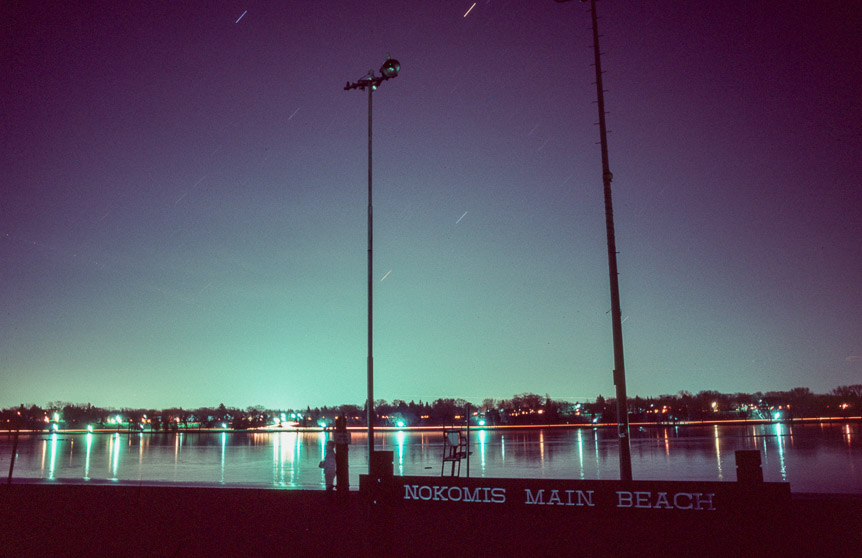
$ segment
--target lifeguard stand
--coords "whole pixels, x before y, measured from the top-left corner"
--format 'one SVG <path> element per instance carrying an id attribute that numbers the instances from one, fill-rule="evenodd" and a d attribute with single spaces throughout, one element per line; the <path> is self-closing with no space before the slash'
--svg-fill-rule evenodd
<path id="1" fill-rule="evenodd" d="M 461 459 L 467 457 L 467 440 L 460 429 L 446 429 L 443 431 L 444 443 L 444 448 L 441 469 L 441 477 L 444 476 L 446 463 L 451 463 L 450 476 L 460 476 L 460 469 Z M 456 471 L 456 464 L 457 466 L 457 474 Z"/>

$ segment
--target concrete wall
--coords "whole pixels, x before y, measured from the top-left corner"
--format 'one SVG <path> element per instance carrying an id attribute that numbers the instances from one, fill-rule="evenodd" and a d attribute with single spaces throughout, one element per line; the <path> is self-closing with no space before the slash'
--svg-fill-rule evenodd
<path id="1" fill-rule="evenodd" d="M 854 555 L 862 546 L 862 497 L 794 497 L 787 510 L 744 509 L 718 521 L 707 514 L 668 513 L 649 516 L 631 511 L 573 516 L 554 506 L 520 508 L 475 505 L 426 507 L 382 502 L 375 505 L 355 491 L 340 500 L 322 491 L 140 485 L 77 484 L 0 484 L 0 556 L 455 556 L 792 556 Z"/>

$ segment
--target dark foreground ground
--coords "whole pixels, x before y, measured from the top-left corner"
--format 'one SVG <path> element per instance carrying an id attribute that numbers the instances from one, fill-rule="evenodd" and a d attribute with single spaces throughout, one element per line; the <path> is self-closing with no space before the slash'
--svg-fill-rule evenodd
<path id="1" fill-rule="evenodd" d="M 862 496 L 794 496 L 788 510 L 750 509 L 716 522 L 707 514 L 657 514 L 569 515 L 554 509 L 533 507 L 525 512 L 470 506 L 427 510 L 371 505 L 356 490 L 340 501 L 321 491 L 181 486 L 40 483 L 0 485 L 0 557 L 33 556 L 329 556 L 639 556 L 857 556 L 862 544 Z"/>

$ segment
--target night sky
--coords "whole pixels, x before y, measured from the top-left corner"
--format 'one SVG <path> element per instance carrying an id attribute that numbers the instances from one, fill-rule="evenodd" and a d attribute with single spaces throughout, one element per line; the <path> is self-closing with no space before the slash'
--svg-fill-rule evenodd
<path id="1" fill-rule="evenodd" d="M 0 190 L 0 407 L 59 400 L 120 407 L 227 405 L 286 408 L 364 402 L 366 393 L 367 93 L 343 89 L 391 56 L 401 61 L 401 75 L 374 92 L 375 394 L 376 399 L 505 398 L 527 391 L 575 401 L 613 395 L 613 356 L 601 168 L 588 4 L 539 1 L 362 1 L 322 2 L 6 2 L 0 10 L 2 46 Z M 631 396 L 706 390 L 753 392 L 807 387 L 818 393 L 862 381 L 862 76 L 859 4 L 835 1 L 605 2 L 599 4 L 628 388 Z"/>

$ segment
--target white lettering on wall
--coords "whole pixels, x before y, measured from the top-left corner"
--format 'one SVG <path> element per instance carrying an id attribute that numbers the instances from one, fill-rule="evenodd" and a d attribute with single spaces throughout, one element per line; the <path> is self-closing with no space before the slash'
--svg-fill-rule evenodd
<path id="1" fill-rule="evenodd" d="M 566 498 L 562 498 L 559 490 L 555 489 L 550 490 L 546 501 L 544 489 L 540 489 L 534 494 L 531 489 L 525 489 L 525 504 L 542 505 L 590 506 L 594 506 L 593 499 L 594 491 L 568 490 L 564 491 Z M 576 494 L 578 499 L 573 498 Z"/>
<path id="2" fill-rule="evenodd" d="M 404 499 L 418 499 L 417 489 L 418 491 L 418 485 L 404 485 L 405 490 Z"/>
<path id="3" fill-rule="evenodd" d="M 631 492 L 625 491 L 617 491 L 618 501 L 617 507 L 632 507 L 633 503 L 633 496 Z"/>
<path id="4" fill-rule="evenodd" d="M 544 489 L 539 489 L 535 497 L 530 489 L 525 489 L 526 497 L 525 504 L 544 504 L 543 497 Z"/>
<path id="5" fill-rule="evenodd" d="M 635 508 L 651 508 L 650 500 L 651 492 L 634 491 L 635 501 Z"/>
<path id="6" fill-rule="evenodd" d="M 670 500 L 666 492 L 660 492 L 655 495 L 648 491 L 617 491 L 617 508 L 673 509 L 705 511 L 712 511 L 716 509 L 713 504 L 714 493 L 689 493 L 683 492 L 675 493 Z"/>
<path id="7" fill-rule="evenodd" d="M 695 509 L 702 510 L 714 511 L 715 509 L 713 506 L 712 500 L 714 493 L 703 494 L 699 493 L 695 493 Z"/>
<path id="8" fill-rule="evenodd" d="M 450 500 L 455 501 L 460 501 L 462 498 L 462 488 L 460 487 L 454 486 L 449 488 L 447 494 Z M 469 494 L 469 491 L 466 492 Z M 454 496 L 453 494 L 454 491 Z"/>
<path id="9" fill-rule="evenodd" d="M 593 499 L 593 495 L 594 491 L 590 490 L 589 491 L 577 490 L 565 490 L 568 496 L 568 500 L 567 505 L 584 506 L 594 506 Z M 572 501 L 572 496 L 573 492 L 577 494 L 577 501 L 576 503 Z"/>
<path id="10" fill-rule="evenodd" d="M 715 511 L 714 493 L 685 492 L 667 493 L 669 492 L 635 491 L 618 490 L 616 494 L 616 508 L 654 509 L 671 509 L 701 511 Z M 507 502 L 506 487 L 471 487 L 440 485 L 404 484 L 403 500 L 414 500 L 446 502 L 503 503 Z M 525 488 L 523 503 L 529 505 L 595 507 L 595 490 L 555 489 L 535 489 Z"/>
<path id="11" fill-rule="evenodd" d="M 673 509 L 673 507 L 668 501 L 666 492 L 660 492 L 657 497 L 655 503 L 654 507 L 658 508 L 669 509 Z"/>
<path id="12" fill-rule="evenodd" d="M 403 500 L 429 500 L 440 501 L 492 503 L 504 503 L 506 499 L 506 489 L 501 487 L 494 488 L 486 487 L 478 487 L 474 488 L 455 486 L 439 486 L 417 485 L 404 485 Z"/>
<path id="13" fill-rule="evenodd" d="M 446 497 L 442 495 L 444 491 L 448 487 L 442 486 L 435 486 L 433 490 L 434 490 L 434 495 L 433 500 L 437 501 L 441 500 L 446 501 Z"/>
<path id="14" fill-rule="evenodd" d="M 462 496 L 463 501 L 467 502 L 471 502 L 475 501 L 478 502 L 482 500 L 479 494 L 481 488 L 476 487 L 472 493 L 471 493 L 469 488 L 464 488 Z"/>
<path id="15" fill-rule="evenodd" d="M 491 497 L 491 502 L 496 503 L 504 503 L 506 500 L 505 488 L 492 488 L 491 491 L 492 499 Z"/>
<path id="16" fill-rule="evenodd" d="M 691 493 L 678 493 L 674 495 L 673 500 L 674 507 L 678 509 L 692 509 L 691 500 Z M 684 505 L 680 503 L 681 497 L 687 498 L 687 504 Z"/>
<path id="17" fill-rule="evenodd" d="M 421 486 L 418 491 L 420 499 L 425 500 L 430 500 L 432 496 L 432 492 L 431 487 L 427 486 Z M 423 492 L 426 494 L 428 495 L 424 495 Z"/>

